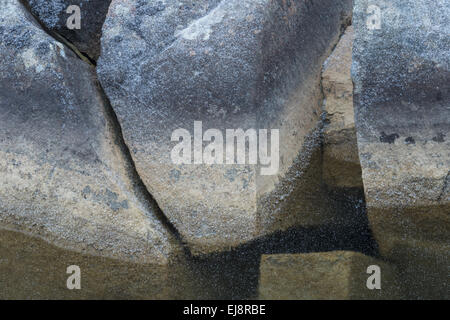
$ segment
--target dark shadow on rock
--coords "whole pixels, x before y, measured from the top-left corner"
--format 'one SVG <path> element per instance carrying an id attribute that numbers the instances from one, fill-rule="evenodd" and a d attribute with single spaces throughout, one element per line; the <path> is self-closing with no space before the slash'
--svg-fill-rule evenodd
<path id="1" fill-rule="evenodd" d="M 337 191 L 330 191 L 330 197 L 334 200 L 342 219 L 326 225 L 314 227 L 299 227 L 275 233 L 224 253 L 210 255 L 206 257 L 189 257 L 192 276 L 198 280 L 202 289 L 195 298 L 208 299 L 253 299 L 257 298 L 260 258 L 262 254 L 300 253 L 321 252 L 341 250 L 355 251 L 371 256 L 378 256 L 378 248 L 368 225 L 364 199 L 362 190 L 356 189 L 355 190 Z"/>

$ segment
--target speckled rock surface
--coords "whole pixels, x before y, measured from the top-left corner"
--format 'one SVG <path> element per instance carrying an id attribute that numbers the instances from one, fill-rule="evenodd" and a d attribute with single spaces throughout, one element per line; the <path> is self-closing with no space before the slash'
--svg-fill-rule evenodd
<path id="1" fill-rule="evenodd" d="M 14 230 L 45 239 L 55 245 L 80 252 L 160 265 L 165 265 L 176 248 L 171 235 L 156 217 L 156 205 L 144 197 L 133 176 L 133 169 L 123 153 L 113 124 L 110 120 L 106 103 L 98 86 L 93 68 L 78 58 L 68 49 L 48 36 L 18 1 L 8 1 L 0 12 L 0 225 L 0 229 Z"/>
<path id="2" fill-rule="evenodd" d="M 24 0 L 30 7 L 31 11 L 47 29 L 54 31 L 63 36 L 75 45 L 79 50 L 95 60 L 100 56 L 100 45 L 101 31 L 111 0 Z M 72 14 L 67 12 L 68 6 L 76 5 L 80 8 L 81 18 L 81 28 L 72 30 L 67 27 L 67 21 Z"/>
<path id="3" fill-rule="evenodd" d="M 382 255 L 416 270 L 422 281 L 416 281 L 417 286 L 439 298 L 448 295 L 448 277 L 444 267 L 431 273 L 424 270 L 429 263 L 448 266 L 450 237 L 450 173 L 450 141 L 448 135 L 450 124 L 450 1 L 414 0 L 374 1 L 356 0 L 354 16 L 355 37 L 352 73 L 355 86 L 354 92 L 357 134 L 369 220 Z M 380 29 L 367 28 L 367 10 L 369 4 L 378 6 L 381 16 Z M 403 248 L 400 256 L 398 247 Z"/>
<path id="4" fill-rule="evenodd" d="M 261 259 L 259 289 L 259 298 L 273 300 L 283 299 L 292 300 L 316 300 L 367 299 L 397 299 L 403 296 L 395 267 L 373 258 L 356 252 L 346 251 L 334 251 L 332 252 L 325 252 L 302 254 L 289 254 L 263 255 Z M 367 268 L 373 264 L 380 268 L 381 289 L 375 289 L 371 290 L 367 288 L 367 280 L 373 273 L 367 274 Z"/>
<path id="5" fill-rule="evenodd" d="M 103 28 L 102 51 L 97 70 L 101 81 L 117 115 L 139 174 L 165 214 L 179 231 L 194 253 L 202 253 L 226 249 L 267 233 L 299 224 L 316 225 L 329 220 L 332 213 L 324 211 L 328 208 L 321 184 L 319 138 L 322 97 L 320 86 L 321 66 L 339 37 L 341 26 L 347 22 L 351 13 L 351 1 L 288 1 L 238 0 L 166 1 L 150 4 L 135 0 L 113 1 Z M 265 176 L 260 175 L 261 165 L 175 165 L 171 160 L 171 150 L 177 144 L 171 141 L 172 132 L 179 128 L 187 129 L 193 137 L 194 121 L 202 121 L 203 129 L 219 129 L 225 137 L 225 129 L 280 129 L 280 162 L 278 174 Z"/>
<path id="6" fill-rule="evenodd" d="M 351 78 L 352 50 L 353 40 L 354 34 L 353 27 L 349 26 L 342 37 L 331 55 L 324 64 L 322 75 L 322 84 L 325 97 L 324 104 L 324 110 L 326 114 L 324 130 L 323 171 L 324 180 L 330 187 L 347 188 L 362 188 L 361 167 L 359 159 L 353 108 L 353 84 Z"/>

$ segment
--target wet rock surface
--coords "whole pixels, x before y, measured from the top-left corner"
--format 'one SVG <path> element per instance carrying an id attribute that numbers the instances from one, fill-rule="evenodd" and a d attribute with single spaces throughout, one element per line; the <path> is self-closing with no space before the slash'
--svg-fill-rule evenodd
<path id="1" fill-rule="evenodd" d="M 66 31 L 68 1 L 9 0 L 1 3 L 0 23 L 0 299 L 300 299 L 440 299 L 448 297 L 449 191 L 448 171 L 449 33 L 447 1 L 355 1 L 355 35 L 350 27 L 351 1 L 319 1 L 121 0 L 107 1 L 78 0 L 71 3 L 81 7 L 82 29 Z M 270 129 L 279 129 L 279 161 L 275 175 L 263 175 L 269 164 L 206 164 L 207 153 L 197 153 L 213 141 L 198 142 L 207 129 L 216 129 L 210 140 L 222 135 L 226 157 L 226 129 L 269 129 L 268 150 L 272 148 Z M 173 163 L 172 150 L 182 142 L 170 137 L 175 129 L 186 129 L 192 144 L 187 154 L 195 164 Z M 66 268 L 72 264 L 81 268 L 81 290 L 68 290 Z M 380 266 L 382 290 L 368 290 L 368 266 Z M 95 66 L 103 27 L 102 51 L 97 70 Z M 353 37 L 355 42 L 351 80 L 350 69 Z M 247 153 L 253 148 L 250 142 L 243 147 Z"/>
<path id="2" fill-rule="evenodd" d="M 165 264 L 143 263 L 135 263 L 121 259 L 111 259 L 107 257 L 77 252 L 58 247 L 39 238 L 1 229 L 0 234 L 0 299 L 90 299 L 94 300 L 103 299 L 169 299 L 194 298 L 199 296 L 195 293 L 201 291 L 192 277 L 185 277 L 189 274 L 185 267 L 181 269 L 182 261 L 171 262 Z M 80 268 L 80 290 L 69 290 L 67 286 L 68 277 L 67 268 L 74 265 Z"/>
<path id="3" fill-rule="evenodd" d="M 113 1 L 103 28 L 102 53 L 97 69 L 99 77 L 117 115 L 137 169 L 145 184 L 163 211 L 193 251 L 199 254 L 223 250 L 243 243 L 268 233 L 296 225 L 317 225 L 329 220 L 332 216 L 322 187 L 320 165 L 320 107 L 322 103 L 320 80 L 321 65 L 338 39 L 341 27 L 347 23 L 351 14 L 351 1 L 280 2 L 254 1 L 195 1 L 167 1 L 151 14 L 145 13 L 154 6 L 132 0 Z M 200 139 L 206 129 L 217 129 L 225 135 L 226 129 L 280 129 L 280 162 L 273 175 L 261 175 L 262 165 L 205 164 L 201 156 L 190 159 L 194 164 L 175 164 L 171 156 L 175 143 L 171 138 L 176 129 L 185 129 L 194 137 L 194 121 L 202 121 L 202 129 L 198 129 Z M 194 143 L 194 148 L 200 149 L 208 143 Z M 216 160 L 225 161 L 220 154 Z"/>

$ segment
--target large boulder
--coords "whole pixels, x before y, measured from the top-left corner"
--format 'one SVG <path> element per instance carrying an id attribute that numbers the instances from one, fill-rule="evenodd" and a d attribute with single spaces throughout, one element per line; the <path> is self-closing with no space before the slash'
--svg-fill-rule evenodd
<path id="1" fill-rule="evenodd" d="M 362 188 L 361 167 L 359 159 L 354 117 L 353 100 L 353 85 L 351 77 L 352 51 L 353 39 L 354 35 L 353 26 L 349 26 L 345 32 L 331 55 L 324 64 L 322 75 L 322 85 L 325 98 L 324 102 L 325 120 L 324 132 L 323 163 L 323 174 L 325 182 L 331 187 L 338 188 Z"/>
<path id="2" fill-rule="evenodd" d="M 95 69 L 78 58 L 75 54 L 44 32 L 19 1 L 7 1 L 0 12 L 0 223 L 0 230 L 13 230 L 41 238 L 65 249 L 102 256 L 158 265 L 166 265 L 178 247 L 171 234 L 158 218 L 158 208 L 140 184 L 133 167 L 126 154 L 110 109 L 95 78 Z"/>
<path id="3" fill-rule="evenodd" d="M 76 46 L 78 50 L 95 60 L 100 56 L 100 42 L 102 26 L 106 16 L 111 0 L 25 0 L 32 12 L 47 29 L 64 37 Z M 80 10 L 80 16 L 81 18 L 79 26 L 75 26 L 74 14 L 77 13 L 72 6 L 77 6 Z"/>
<path id="4" fill-rule="evenodd" d="M 450 141 L 448 137 L 450 122 L 450 1 L 416 0 L 402 0 L 378 1 L 356 0 L 354 14 L 355 40 L 354 47 L 353 78 L 355 85 L 354 94 L 357 134 L 368 212 L 369 221 L 383 256 L 416 270 L 408 273 L 414 275 L 418 287 L 436 297 L 448 296 L 448 280 L 447 267 L 449 259 L 450 227 Z M 442 266 L 440 268 L 426 271 L 428 265 Z"/>
<path id="5" fill-rule="evenodd" d="M 350 20 L 352 4 L 351 0 L 288 1 L 246 0 L 172 0 L 150 3 L 136 0 L 112 1 L 103 29 L 102 52 L 96 71 L 117 115 L 138 172 L 148 189 L 194 253 L 204 253 L 232 247 L 273 231 L 297 225 L 316 225 L 330 220 L 332 206 L 328 205 L 321 182 L 320 137 L 322 94 L 320 87 L 321 66 L 337 41 L 342 28 Z M 270 135 L 259 134 L 259 151 L 265 151 L 264 142 L 269 140 L 268 146 L 272 159 L 262 164 L 254 143 L 238 145 L 238 150 L 252 151 L 253 159 L 234 159 L 224 146 L 227 129 L 254 129 L 256 135 L 259 129 L 267 129 Z M 179 159 L 180 135 L 184 135 L 184 159 Z M 202 141 L 215 141 L 216 152 L 212 153 L 213 145 Z M 190 142 L 195 135 L 194 147 Z"/>
<path id="6" fill-rule="evenodd" d="M 396 268 L 377 259 L 356 252 L 346 251 L 333 251 L 302 254 L 285 254 L 263 255 L 261 259 L 259 286 L 259 299 L 279 300 L 288 299 L 296 300 L 355 299 L 400 299 L 403 295 Z M 378 285 L 375 278 L 379 275 L 379 286 L 374 288 L 367 285 Z"/>

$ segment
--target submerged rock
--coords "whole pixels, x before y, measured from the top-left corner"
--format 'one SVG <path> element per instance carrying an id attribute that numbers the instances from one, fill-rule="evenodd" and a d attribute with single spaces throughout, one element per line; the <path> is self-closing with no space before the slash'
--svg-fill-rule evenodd
<path id="1" fill-rule="evenodd" d="M 0 299 L 73 299 L 83 300 L 88 299 L 96 300 L 103 299 L 181 299 L 215 298 L 202 293 L 209 288 L 205 281 L 198 285 L 201 276 L 193 277 L 190 273 L 186 259 L 180 259 L 163 264 L 147 263 L 138 263 L 77 252 L 56 246 L 41 239 L 20 233 L 0 229 Z M 79 268 L 80 290 L 67 288 L 68 279 L 74 275 L 73 271 L 66 272 L 70 266 Z"/>
<path id="2" fill-rule="evenodd" d="M 410 269 L 409 285 L 419 290 L 413 293 L 420 297 L 448 297 L 448 279 L 447 268 L 449 259 L 450 229 L 450 190 L 449 186 L 450 166 L 450 140 L 446 137 L 450 127 L 450 9 L 448 1 L 417 0 L 370 1 L 356 0 L 354 15 L 355 37 L 353 71 L 357 134 L 369 220 L 382 255 Z"/>
<path id="3" fill-rule="evenodd" d="M 285 299 L 305 300 L 346 299 L 398 299 L 402 297 L 402 292 L 396 268 L 381 261 L 357 252 L 345 251 L 334 251 L 332 252 L 324 252 L 301 254 L 289 254 L 263 255 L 261 259 L 259 289 L 259 298 L 272 300 Z M 379 281 L 375 278 L 377 272 L 380 276 Z M 368 282 L 371 289 L 368 288 Z"/>
<path id="4" fill-rule="evenodd" d="M 102 51 L 97 70 L 102 84 L 116 112 L 139 175 L 166 215 L 196 254 L 227 249 L 268 233 L 296 225 L 316 225 L 330 220 L 334 215 L 322 188 L 320 150 L 320 114 L 323 97 L 320 88 L 321 66 L 339 37 L 341 27 L 351 18 L 351 1 L 288 1 L 238 0 L 164 1 L 148 3 L 136 0 L 113 1 L 103 28 Z M 235 141 L 226 137 L 226 130 L 255 129 L 252 143 L 242 144 L 240 150 L 251 151 L 252 158 L 234 161 L 233 146 L 226 150 L 225 142 Z M 262 163 L 257 151 L 264 153 L 266 140 L 271 158 Z M 179 145 L 182 134 L 185 148 L 181 156 Z M 214 153 L 210 144 L 213 139 L 216 148 Z M 267 129 L 270 134 L 266 136 L 260 129 Z"/>

